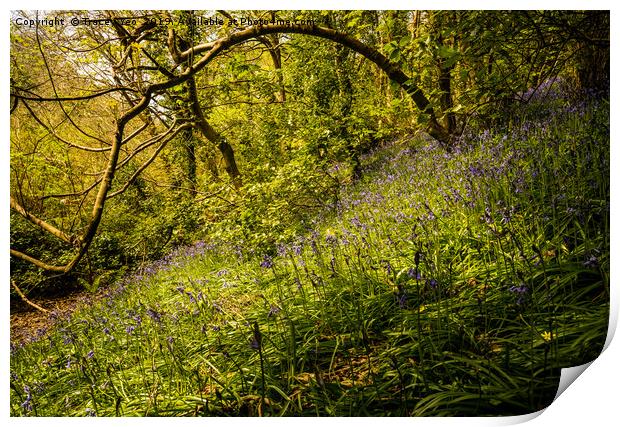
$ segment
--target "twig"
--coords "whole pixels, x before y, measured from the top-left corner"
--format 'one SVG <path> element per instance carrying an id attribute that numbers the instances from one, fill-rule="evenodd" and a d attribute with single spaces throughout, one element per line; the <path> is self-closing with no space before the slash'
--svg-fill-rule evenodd
<path id="1" fill-rule="evenodd" d="M 28 299 L 24 294 L 18 287 L 12 279 L 11 283 L 13 287 L 18 294 L 22 299 L 25 302 L 36 309 L 42 312 L 49 314 L 49 310 L 45 309 L 33 302 Z"/>

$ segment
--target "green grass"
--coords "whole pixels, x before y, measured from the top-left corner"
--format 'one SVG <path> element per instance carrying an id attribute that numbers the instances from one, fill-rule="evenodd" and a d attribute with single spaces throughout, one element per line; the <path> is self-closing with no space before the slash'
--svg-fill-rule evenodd
<path id="1" fill-rule="evenodd" d="M 60 320 L 48 334 L 11 350 L 11 415 L 80 416 L 306 415 L 473 416 L 524 414 L 547 407 L 556 393 L 561 368 L 582 364 L 598 356 L 606 337 L 609 303 L 609 104 L 591 101 L 538 105 L 535 120 L 524 111 L 514 117 L 512 125 L 495 133 L 467 136 L 461 147 L 450 154 L 425 139 L 404 140 L 379 149 L 365 158 L 366 171 L 362 180 L 342 190 L 338 202 L 316 218 L 308 232 L 266 254 L 226 241 L 196 243 L 123 279 L 99 302 Z"/>

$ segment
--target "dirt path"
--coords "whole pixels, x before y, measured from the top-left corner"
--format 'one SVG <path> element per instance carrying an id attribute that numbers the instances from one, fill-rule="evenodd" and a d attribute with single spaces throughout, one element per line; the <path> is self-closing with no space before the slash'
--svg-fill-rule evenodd
<path id="1" fill-rule="evenodd" d="M 78 290 L 65 295 L 61 295 L 39 298 L 31 300 L 43 308 L 47 309 L 51 313 L 45 313 L 35 309 L 20 299 L 16 298 L 11 300 L 10 309 L 10 340 L 12 344 L 18 345 L 29 341 L 39 336 L 44 335 L 47 331 L 54 323 L 58 317 L 66 317 L 79 307 L 90 303 L 104 294 L 101 290 L 96 293 L 91 293 L 84 290 Z"/>

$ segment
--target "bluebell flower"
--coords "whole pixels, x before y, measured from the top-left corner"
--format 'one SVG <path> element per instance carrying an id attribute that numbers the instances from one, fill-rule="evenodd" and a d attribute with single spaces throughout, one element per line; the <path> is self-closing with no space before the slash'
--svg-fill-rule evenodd
<path id="1" fill-rule="evenodd" d="M 250 341 L 250 347 L 251 349 L 256 350 L 260 349 L 260 345 L 256 337 L 253 337 Z"/>
<path id="2" fill-rule="evenodd" d="M 355 216 L 349 221 L 356 227 L 361 228 L 365 228 L 363 223 L 361 222 L 357 216 Z"/>
<path id="3" fill-rule="evenodd" d="M 398 303 L 400 308 L 403 309 L 407 308 L 408 295 L 406 291 L 404 289 L 398 296 Z"/>
<path id="4" fill-rule="evenodd" d="M 509 291 L 518 295 L 522 295 L 527 294 L 529 290 L 527 286 L 523 283 L 518 286 L 513 286 L 509 288 Z"/>
<path id="5" fill-rule="evenodd" d="M 298 256 L 301 255 L 302 251 L 302 247 L 301 243 L 297 243 L 299 244 L 294 244 L 292 247 L 293 252 Z"/>
<path id="6" fill-rule="evenodd" d="M 328 231 L 325 237 L 325 240 L 327 244 L 333 245 L 337 244 L 338 240 L 337 236 L 330 231 Z"/>
<path id="7" fill-rule="evenodd" d="M 482 176 L 483 174 L 482 170 L 478 168 L 473 166 L 469 166 L 469 170 L 470 174 L 476 177 Z"/>
<path id="8" fill-rule="evenodd" d="M 33 410 L 32 403 L 32 396 L 30 388 L 26 385 L 25 384 L 23 388 L 26 395 L 27 393 L 26 400 L 20 405 L 25 411 L 29 412 Z"/>
<path id="9" fill-rule="evenodd" d="M 517 295 L 516 305 L 520 305 L 525 302 L 529 289 L 526 285 L 522 283 L 518 286 L 513 286 L 509 288 L 509 291 L 516 295 Z"/>
<path id="10" fill-rule="evenodd" d="M 278 306 L 272 305 L 271 305 L 268 313 L 268 317 L 271 317 L 277 315 L 281 310 Z"/>
<path id="11" fill-rule="evenodd" d="M 161 313 L 159 313 L 149 308 L 149 309 L 146 310 L 146 314 L 154 321 L 158 323 L 161 323 L 162 319 L 162 317 Z"/>
<path id="12" fill-rule="evenodd" d="M 255 350 L 259 350 L 260 352 L 262 340 L 262 336 L 260 332 L 259 327 L 257 322 L 254 322 L 253 329 L 254 329 L 252 338 L 250 341 L 250 347 Z"/>
<path id="13" fill-rule="evenodd" d="M 381 262 L 383 265 L 385 269 L 387 274 L 389 275 L 392 273 L 393 269 L 389 260 L 382 260 Z"/>
<path id="14" fill-rule="evenodd" d="M 421 279 L 421 275 L 417 270 L 416 268 L 412 267 L 408 269 L 407 273 L 408 277 L 412 278 L 413 279 L 417 279 L 417 280 Z"/>
<path id="15" fill-rule="evenodd" d="M 585 267 L 590 268 L 596 268 L 598 265 L 598 258 L 593 255 L 591 255 L 583 264 Z"/>
<path id="16" fill-rule="evenodd" d="M 268 269 L 273 267 L 273 262 L 272 258 L 268 255 L 264 255 L 263 260 L 260 264 L 260 267 Z"/>
<path id="17" fill-rule="evenodd" d="M 489 207 L 487 205 L 485 208 L 484 214 L 482 218 L 486 223 L 491 224 L 494 222 L 493 220 L 491 211 Z"/>
<path id="18" fill-rule="evenodd" d="M 316 240 L 312 239 L 311 242 L 310 242 L 313 253 L 316 254 L 319 252 L 318 246 L 316 242 Z"/>

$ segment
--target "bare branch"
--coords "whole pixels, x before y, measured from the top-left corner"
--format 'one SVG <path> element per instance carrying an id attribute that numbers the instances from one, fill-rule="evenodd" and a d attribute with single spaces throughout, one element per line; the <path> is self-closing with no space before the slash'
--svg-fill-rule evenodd
<path id="1" fill-rule="evenodd" d="M 46 313 L 50 313 L 49 310 L 45 309 L 33 302 L 28 299 L 25 295 L 19 288 L 13 280 L 11 280 L 11 283 L 13 287 L 23 301 L 29 305 L 42 312 Z"/>
<path id="2" fill-rule="evenodd" d="M 43 60 L 44 65 L 46 69 L 52 89 L 56 98 L 60 98 L 58 94 L 51 70 L 48 63 L 47 59 L 42 47 L 39 35 L 39 31 L 38 18 L 35 28 L 35 34 L 38 48 L 40 53 Z M 58 102 L 60 108 L 63 112 L 69 121 L 79 132 L 88 137 L 96 140 L 106 145 L 105 141 L 102 140 L 85 132 L 77 125 L 66 111 L 62 103 L 63 102 Z M 38 10 L 37 12 L 37 19 L 38 17 Z"/>
<path id="3" fill-rule="evenodd" d="M 149 159 L 141 165 L 127 181 L 122 188 L 112 193 L 107 196 L 108 199 L 116 196 L 126 191 L 129 186 L 133 183 L 142 172 L 145 169 L 152 163 L 169 141 L 177 135 L 181 130 L 186 129 L 192 127 L 192 124 L 186 123 L 177 128 L 169 137 L 162 141 L 159 147 L 155 151 Z"/>
<path id="4" fill-rule="evenodd" d="M 62 273 L 66 273 L 68 271 L 66 266 L 57 266 L 48 264 L 28 255 L 14 249 L 10 249 L 10 254 L 15 257 L 31 263 L 36 266 L 44 270 L 49 271 L 53 271 Z"/>
<path id="5" fill-rule="evenodd" d="M 29 212 L 23 207 L 11 196 L 10 199 L 10 207 L 21 215 L 27 220 L 60 239 L 70 244 L 73 244 L 75 239 L 65 233 L 52 225 L 38 218 Z"/>
<path id="6" fill-rule="evenodd" d="M 21 95 L 12 91 L 10 95 L 16 98 L 28 101 L 45 102 L 56 102 L 73 101 L 88 100 L 114 92 L 123 91 L 129 91 L 139 93 L 137 90 L 131 88 L 125 87 L 118 88 L 112 88 L 98 92 L 94 93 L 90 95 L 67 97 L 53 97 L 27 96 Z"/>
<path id="7" fill-rule="evenodd" d="M 84 151 L 95 152 L 102 152 L 110 150 L 110 146 L 97 148 L 78 145 L 70 142 L 66 140 L 54 132 L 51 127 L 47 125 L 39 118 L 26 101 L 22 100 L 22 102 L 31 115 L 39 125 L 40 125 L 51 135 L 61 142 L 73 148 L 79 149 Z"/>

